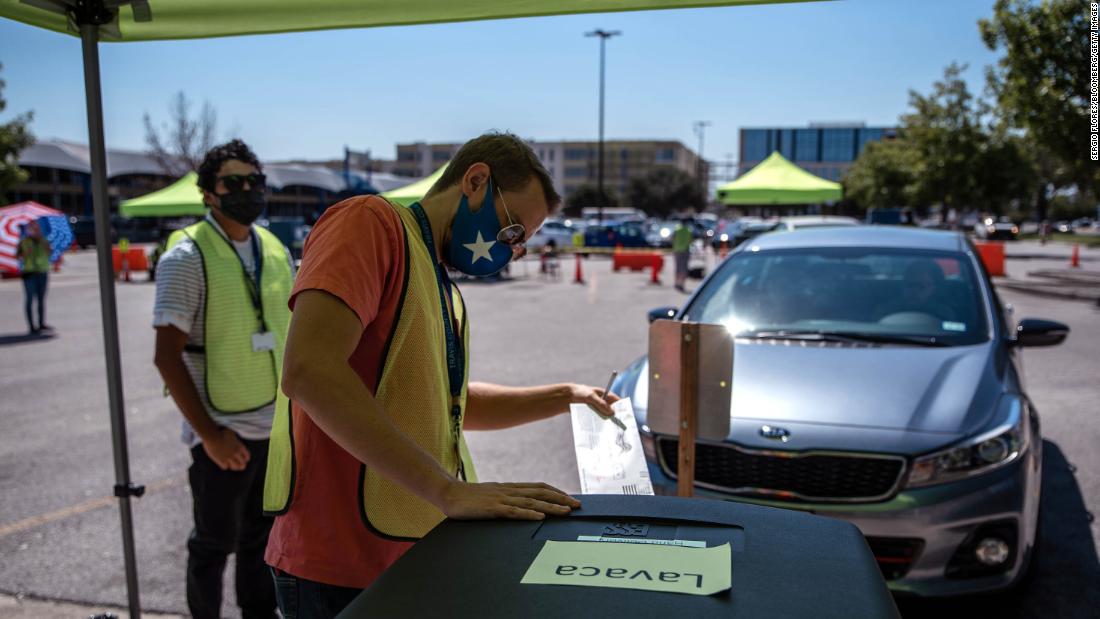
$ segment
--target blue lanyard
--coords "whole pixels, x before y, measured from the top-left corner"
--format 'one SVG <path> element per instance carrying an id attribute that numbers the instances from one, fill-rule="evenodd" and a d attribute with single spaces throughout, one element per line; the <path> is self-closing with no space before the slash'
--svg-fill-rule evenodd
<path id="1" fill-rule="evenodd" d="M 250 229 L 250 239 L 253 256 L 255 278 L 250 277 L 242 259 L 236 248 L 226 235 L 218 234 L 228 245 L 232 253 L 238 260 L 241 266 L 243 276 L 253 305 L 263 330 L 267 331 L 261 295 L 262 260 L 257 235 Z"/>
<path id="2" fill-rule="evenodd" d="M 434 240 L 428 219 L 420 203 L 414 203 L 410 207 L 419 225 L 422 239 L 426 246 L 435 269 L 441 307 L 446 343 L 446 352 L 450 391 L 453 398 L 457 398 L 461 393 L 465 376 L 465 360 L 461 343 L 456 336 L 450 311 L 447 306 L 447 299 L 451 299 L 453 306 L 454 302 L 451 292 L 452 283 L 445 271 L 443 266 L 439 263 L 435 249 Z M 452 415 L 462 413 L 456 403 L 452 410 Z"/>

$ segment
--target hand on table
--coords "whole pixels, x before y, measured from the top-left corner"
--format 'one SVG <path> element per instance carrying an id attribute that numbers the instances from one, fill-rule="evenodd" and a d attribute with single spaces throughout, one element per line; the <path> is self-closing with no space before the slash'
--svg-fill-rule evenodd
<path id="1" fill-rule="evenodd" d="M 447 517 L 455 519 L 490 519 L 497 518 L 531 520 L 542 520 L 547 515 L 565 515 L 581 505 L 579 501 L 546 483 L 468 483 L 455 480 L 444 492 L 439 507 Z"/>

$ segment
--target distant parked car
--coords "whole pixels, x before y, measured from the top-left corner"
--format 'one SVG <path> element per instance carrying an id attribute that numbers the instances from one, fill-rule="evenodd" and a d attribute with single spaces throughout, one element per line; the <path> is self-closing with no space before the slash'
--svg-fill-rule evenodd
<path id="1" fill-rule="evenodd" d="M 861 224 L 856 218 L 841 216 L 812 216 L 794 216 L 781 218 L 778 224 L 774 229 L 777 231 L 790 231 L 798 229 L 849 226 L 856 226 Z"/>
<path id="2" fill-rule="evenodd" d="M 666 221 L 657 221 L 647 224 L 646 239 L 647 243 L 651 246 L 665 248 L 671 247 L 673 233 L 680 222 L 668 220 Z"/>
<path id="3" fill-rule="evenodd" d="M 527 240 L 526 246 L 529 251 L 538 251 L 545 247 L 556 249 L 574 246 L 573 236 L 579 230 L 557 219 L 548 219 L 539 230 Z"/>
<path id="4" fill-rule="evenodd" d="M 613 248 L 619 246 L 626 248 L 642 248 L 649 247 L 645 235 L 643 224 L 630 222 L 605 225 L 597 225 L 586 227 L 584 234 L 584 244 L 586 248 L 595 247 Z"/>
<path id="5" fill-rule="evenodd" d="M 907 208 L 872 208 L 868 210 L 866 217 L 866 223 L 870 224 L 885 225 L 916 225 L 916 219 L 911 209 Z"/>
<path id="6" fill-rule="evenodd" d="M 1070 225 L 1074 232 L 1092 232 L 1095 226 L 1094 222 L 1091 218 L 1085 217 L 1074 220 Z"/>
<path id="7" fill-rule="evenodd" d="M 743 217 L 729 224 L 712 239 L 712 246 L 716 249 L 720 249 L 724 242 L 729 250 L 734 248 L 747 240 L 776 228 L 777 222 L 773 220 L 763 220 L 752 217 Z"/>
<path id="8" fill-rule="evenodd" d="M 985 240 L 1017 240 L 1019 233 L 1019 227 L 1009 218 L 1003 216 L 995 220 L 991 217 L 987 218 L 978 222 L 974 227 L 975 238 Z"/>

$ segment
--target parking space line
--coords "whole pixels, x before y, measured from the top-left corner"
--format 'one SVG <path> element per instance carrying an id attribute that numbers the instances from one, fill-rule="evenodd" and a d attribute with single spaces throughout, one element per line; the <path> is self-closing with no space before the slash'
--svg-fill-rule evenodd
<path id="1" fill-rule="evenodd" d="M 114 505 L 118 497 L 110 496 L 105 496 L 80 503 L 42 514 L 33 516 L 8 524 L 0 525 L 0 538 L 16 533 L 102 508 Z M 187 479 L 186 475 L 176 475 L 155 482 L 146 486 L 146 496 L 153 493 L 183 484 Z"/>

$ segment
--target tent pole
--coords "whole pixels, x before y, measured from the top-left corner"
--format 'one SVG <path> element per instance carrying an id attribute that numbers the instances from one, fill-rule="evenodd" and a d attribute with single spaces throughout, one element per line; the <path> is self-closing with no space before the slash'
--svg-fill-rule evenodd
<path id="1" fill-rule="evenodd" d="M 82 44 L 91 166 L 91 174 L 99 284 L 116 482 L 114 493 L 119 499 L 122 537 L 129 610 L 132 619 L 140 618 L 140 608 L 130 496 L 140 496 L 144 489 L 131 483 L 124 413 L 124 407 L 111 244 L 109 206 L 106 180 L 107 176 L 98 45 L 98 24 L 93 20 L 79 20 Z"/>

